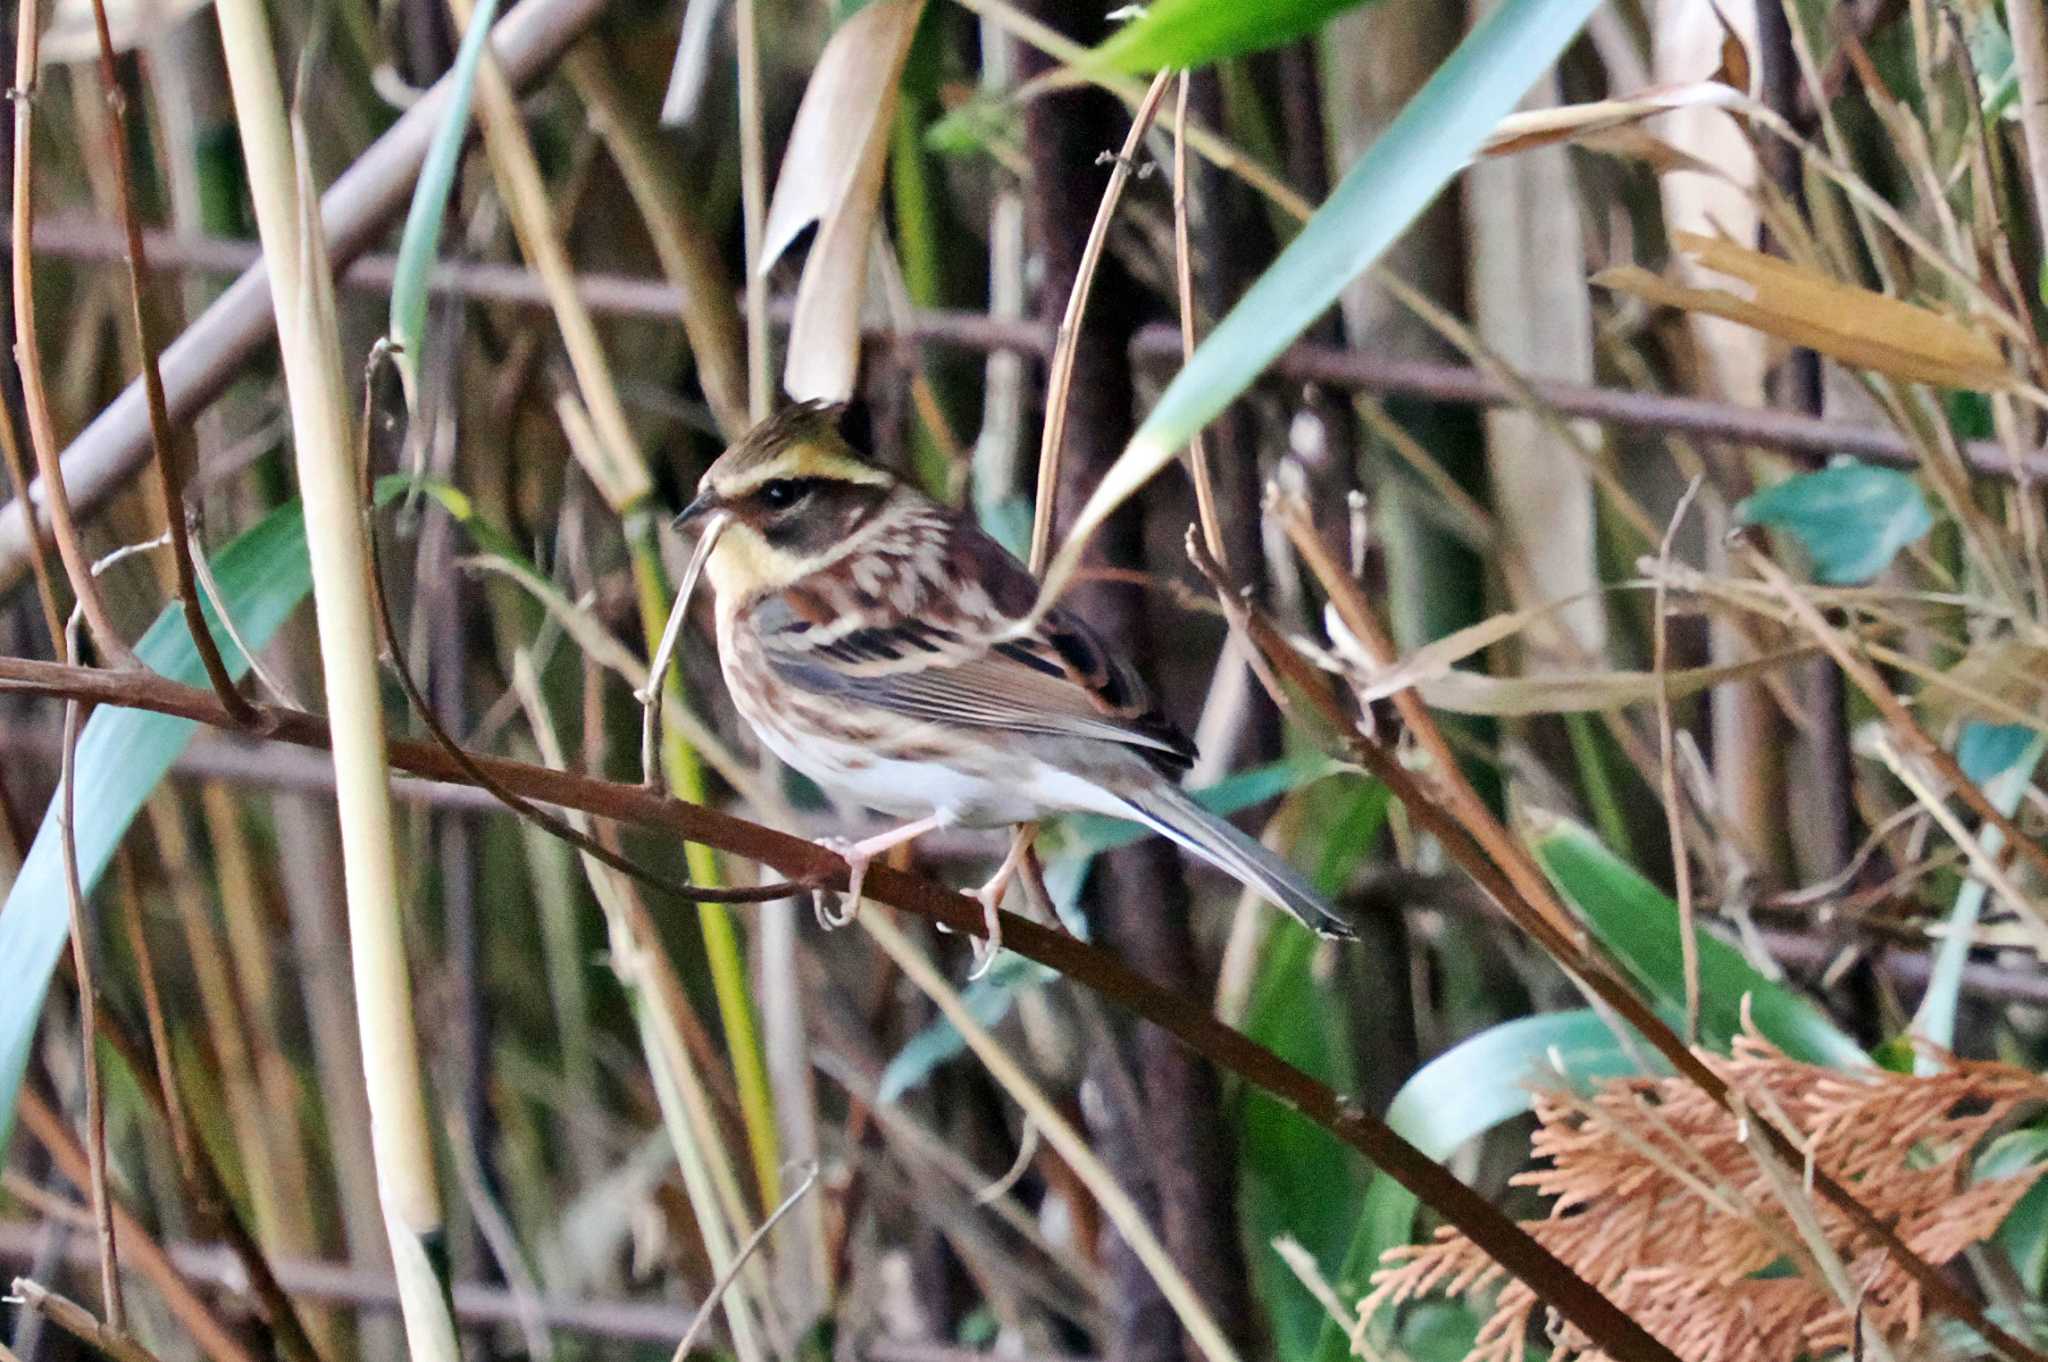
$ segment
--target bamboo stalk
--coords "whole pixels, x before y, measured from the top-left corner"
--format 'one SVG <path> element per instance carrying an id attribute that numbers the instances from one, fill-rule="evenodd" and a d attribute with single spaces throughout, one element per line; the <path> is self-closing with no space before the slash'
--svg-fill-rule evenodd
<path id="1" fill-rule="evenodd" d="M 333 746 L 357 1005 L 382 1204 L 400 1286 L 407 1337 L 413 1358 L 441 1362 L 459 1357 L 443 1278 L 433 1264 L 444 1225 L 416 1038 L 402 926 L 386 753 L 363 533 L 352 465 L 354 450 L 325 244 L 300 147 L 295 147 L 275 66 L 269 22 L 261 0 L 220 0 L 216 7 L 256 214 L 270 275 L 294 433 Z"/>

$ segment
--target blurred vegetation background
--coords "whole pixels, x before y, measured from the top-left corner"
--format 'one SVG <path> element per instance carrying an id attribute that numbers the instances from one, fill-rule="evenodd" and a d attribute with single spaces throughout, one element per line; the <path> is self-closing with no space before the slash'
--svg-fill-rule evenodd
<path id="1" fill-rule="evenodd" d="M 1626 1356 L 1601 1297 L 1687 1362 L 2041 1355 L 2048 1270 L 2047 806 L 2034 782 L 2048 732 L 2048 574 L 2038 482 L 2048 471 L 2048 27 L 2040 0 L 1153 0 L 523 0 L 507 9 L 465 0 L 16 0 L 7 19 L 11 294 L 0 555 L 0 1132 L 0 1360 L 510 1357 L 1278 1359 Z M 863 825 L 757 748 L 723 691 L 703 601 L 649 682 L 687 546 L 667 524 L 723 446 L 785 399 L 847 399 L 852 439 L 1025 554 L 1047 533 L 1055 588 L 1135 660 L 1203 751 L 1190 782 L 1358 916 L 1361 942 L 1326 943 L 1135 828 L 1077 817 L 1044 829 L 1041 879 L 1008 906 L 1087 940 L 1166 992 L 1048 966 L 1033 938 L 969 982 L 967 943 L 886 885 L 852 930 L 821 932 L 803 895 L 692 904 L 673 882 L 743 891 L 811 864 L 753 824 L 815 838 Z M 1501 1270 L 1508 1229 L 1364 1157 L 1381 1123 L 1514 1219 L 1578 1285 Z M 937 884 L 978 884 L 1007 839 L 948 830 L 896 862 Z M 583 834 L 569 843 L 446 745 L 529 764 L 490 769 Z M 1159 1011 L 1167 994 L 1270 1051 L 1235 1052 Z M 33 534 L 19 493 L 61 467 L 66 502 Z M 745 822 L 676 822 L 642 781 Z M 643 702 L 658 694 L 660 745 L 643 772 Z"/>

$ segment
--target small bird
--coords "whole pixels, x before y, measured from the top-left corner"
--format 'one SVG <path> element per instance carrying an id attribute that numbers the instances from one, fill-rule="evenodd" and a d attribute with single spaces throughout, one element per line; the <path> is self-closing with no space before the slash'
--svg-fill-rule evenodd
<path id="1" fill-rule="evenodd" d="M 1176 782 L 1196 756 L 1192 743 L 1155 706 L 1136 674 L 1084 621 L 1057 607 L 1031 623 L 1039 588 L 1026 568 L 961 512 L 948 509 L 857 454 L 838 432 L 839 405 L 810 402 L 789 407 L 756 426 L 713 463 L 677 524 L 703 526 L 685 591 L 701 566 L 715 594 L 717 638 L 723 674 L 737 708 L 768 748 L 831 794 L 909 822 L 863 841 L 826 841 L 851 867 L 845 916 L 818 909 L 827 927 L 851 920 L 867 865 L 887 850 L 938 828 L 1028 825 L 1052 813 L 1085 811 L 1138 821 L 1217 866 L 1326 937 L 1352 937 L 1353 928 L 1276 855 L 1193 800 Z M 997 872 L 976 894 L 988 918 L 989 942 L 976 963 L 984 968 L 1000 943 L 997 908 L 1027 844 L 1019 837 Z"/>

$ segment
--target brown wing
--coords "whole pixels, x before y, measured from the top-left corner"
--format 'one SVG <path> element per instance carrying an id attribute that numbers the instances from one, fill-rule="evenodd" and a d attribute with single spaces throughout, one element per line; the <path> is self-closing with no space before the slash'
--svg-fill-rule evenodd
<path id="1" fill-rule="evenodd" d="M 891 580 L 861 590 L 864 626 L 836 636 L 829 623 L 838 613 L 818 606 L 842 594 L 835 581 L 809 581 L 756 607 L 753 620 L 769 664 L 783 681 L 820 695 L 843 698 L 922 720 L 1043 736 L 1100 739 L 1129 747 L 1168 774 L 1186 770 L 1195 753 L 1185 736 L 1159 712 L 1135 671 L 1075 615 L 1056 609 L 1029 632 L 1009 637 L 1036 600 L 1036 584 L 1022 565 L 972 523 L 953 522 L 942 557 L 923 564 L 907 558 L 886 568 Z M 900 574 L 926 573 L 908 591 Z M 840 578 L 848 571 L 838 564 L 824 572 Z"/>

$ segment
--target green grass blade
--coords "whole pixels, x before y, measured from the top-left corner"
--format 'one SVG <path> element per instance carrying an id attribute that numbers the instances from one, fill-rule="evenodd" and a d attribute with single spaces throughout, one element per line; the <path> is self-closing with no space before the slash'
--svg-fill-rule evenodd
<path id="1" fill-rule="evenodd" d="M 62 797 L 54 798 L 0 913 L 0 1147 L 4 1147 L 49 978 L 68 940 L 69 918 L 57 817 Z M 77 853 L 82 886 L 90 894 L 136 814 L 193 736 L 195 722 L 141 711 L 103 707 L 94 712 L 80 736 L 76 756 Z M 222 594 L 242 636 L 252 648 L 262 648 L 311 589 L 301 510 L 295 501 L 279 509 L 235 540 L 211 560 Z M 205 685 L 206 676 L 178 608 L 166 607 L 135 647 L 138 658 L 161 675 L 191 685 Z M 203 602 L 210 627 L 232 674 L 243 676 L 249 662 L 216 622 L 211 602 Z"/>
<path id="2" fill-rule="evenodd" d="M 389 334 L 396 347 L 395 359 L 403 376 L 408 403 L 416 403 L 428 297 L 428 282 L 439 248 L 445 213 L 468 132 L 476 77 L 496 13 L 497 0 L 480 0 L 465 32 L 452 71 L 451 96 L 421 168 L 401 238 L 392 287 Z"/>
<path id="3" fill-rule="evenodd" d="M 1531 1109 L 1531 1081 L 1581 1084 L 1638 1070 L 1605 1021 L 1590 1009 L 1526 1017 L 1494 1026 L 1460 1043 L 1418 1070 L 1397 1095 L 1386 1116 L 1389 1126 L 1433 1159 L 1445 1160 L 1463 1144 L 1504 1121 Z M 1332 1280 L 1340 1298 L 1354 1301 L 1362 1296 L 1384 1251 L 1411 1241 L 1419 1200 L 1382 1172 L 1374 1174 L 1345 1262 Z M 1348 1340 L 1332 1321 L 1323 1329 L 1314 1354 L 1318 1362 L 1338 1362 L 1351 1356 Z"/>
<path id="4" fill-rule="evenodd" d="M 1533 840 L 1533 849 L 1548 875 L 1600 939 L 1665 1008 L 1682 1008 L 1685 993 L 1678 909 L 1674 902 L 1577 824 L 1560 818 Z M 1746 999 L 1754 1024 L 1769 1040 L 1797 1060 L 1840 1068 L 1866 1068 L 1871 1061 L 1862 1049 L 1812 1004 L 1753 968 L 1734 947 L 1695 927 L 1699 965 L 1701 1042 L 1723 1051 L 1740 1028 Z"/>
<path id="5" fill-rule="evenodd" d="M 1046 576 L 1046 600 L 1055 597 L 1071 577 L 1091 535 L 1121 503 L 1176 457 L 1192 436 L 1239 396 L 1280 353 L 1334 304 L 1345 286 L 1371 266 L 1433 201 L 1578 32 L 1598 0 L 1504 0 L 1479 23 L 1350 171 L 1329 199 L 1190 358 L 1086 504 Z"/>
<path id="6" fill-rule="evenodd" d="M 1168 67 L 1194 67 L 1270 48 L 1309 34 L 1334 15 L 1361 4 L 1365 0 L 1265 0 L 1257 5 L 1242 0 L 1157 0 L 1091 52 L 1088 63 L 1127 73 L 1151 73 Z"/>

